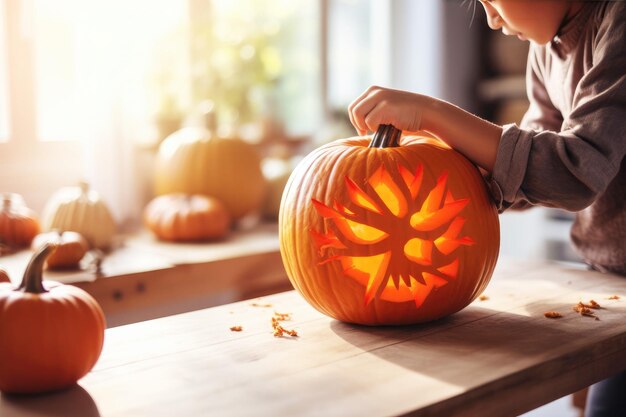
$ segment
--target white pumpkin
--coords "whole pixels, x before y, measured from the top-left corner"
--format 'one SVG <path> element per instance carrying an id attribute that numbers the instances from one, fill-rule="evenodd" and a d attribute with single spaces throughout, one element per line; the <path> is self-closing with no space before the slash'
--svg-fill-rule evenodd
<path id="1" fill-rule="evenodd" d="M 106 250 L 110 248 L 114 237 L 117 232 L 117 225 L 107 206 L 96 191 L 90 190 L 87 183 L 82 182 L 77 186 L 61 188 L 47 201 L 42 214 L 42 228 L 46 231 L 57 230 L 61 232 L 70 231 L 80 233 L 89 243 L 92 248 Z"/>

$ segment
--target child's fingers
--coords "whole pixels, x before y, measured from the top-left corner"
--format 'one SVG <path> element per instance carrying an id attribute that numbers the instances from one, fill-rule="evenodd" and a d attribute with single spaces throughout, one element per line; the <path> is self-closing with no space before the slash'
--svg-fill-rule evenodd
<path id="1" fill-rule="evenodd" d="M 368 112 L 366 107 L 367 103 L 360 102 L 354 107 L 350 113 L 350 119 L 352 123 L 359 133 L 359 134 L 363 134 L 363 132 L 367 132 L 367 125 L 365 122 L 365 117 Z"/>
<path id="2" fill-rule="evenodd" d="M 358 134 L 359 135 L 363 135 L 367 133 L 360 129 L 358 124 L 353 115 L 352 111 L 349 108 L 348 112 L 349 118 L 351 123 L 356 130 Z"/>
<path id="3" fill-rule="evenodd" d="M 355 104 L 350 112 L 351 121 L 356 128 L 359 133 L 368 131 L 369 127 L 366 122 L 365 119 L 368 114 L 375 104 L 370 100 L 365 99 Z"/>
<path id="4" fill-rule="evenodd" d="M 370 131 L 375 132 L 378 128 L 381 123 L 382 125 L 382 120 L 383 114 L 381 102 L 376 102 L 371 110 L 365 115 L 364 119 L 364 123 Z"/>
<path id="5" fill-rule="evenodd" d="M 376 104 L 371 104 L 378 92 L 379 92 L 383 89 L 377 86 L 371 86 L 366 90 L 349 105 L 348 110 L 349 117 L 352 124 L 360 135 L 365 135 L 369 128 L 365 122 L 365 117 L 367 114 L 368 106 L 372 106 Z"/>
<path id="6" fill-rule="evenodd" d="M 359 96 L 350 104 L 348 109 L 351 113 L 354 108 L 354 107 L 377 91 L 382 89 L 380 88 L 382 87 L 374 86 L 370 86 Z"/>
<path id="7" fill-rule="evenodd" d="M 348 114 L 350 119 L 350 121 L 357 131 L 358 135 L 363 135 L 367 133 L 367 130 L 360 116 L 360 112 L 354 110 L 360 107 L 361 101 L 359 98 L 351 103 L 348 110 Z"/>

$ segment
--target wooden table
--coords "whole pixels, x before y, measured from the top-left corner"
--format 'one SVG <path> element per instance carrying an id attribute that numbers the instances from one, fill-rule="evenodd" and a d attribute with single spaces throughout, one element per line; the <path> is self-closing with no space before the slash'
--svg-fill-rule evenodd
<path id="1" fill-rule="evenodd" d="M 478 300 L 464 310 L 448 318 L 430 324 L 390 328 L 368 328 L 337 322 L 315 311 L 295 292 L 280 293 L 257 300 L 245 301 L 106 330 L 105 348 L 97 365 L 75 388 L 61 393 L 35 397 L 0 397 L 0 416 L 5 417 L 44 415 L 121 417 L 162 416 L 378 416 L 401 415 L 430 416 L 480 416 L 520 414 L 575 391 L 626 368 L 626 279 L 557 264 L 518 264 L 501 260 L 482 301 Z M 275 338 L 269 321 L 275 312 L 291 313 L 292 319 L 283 325 L 298 330 L 299 337 Z M 595 300 L 603 307 L 595 312 L 599 320 L 579 315 L 571 309 L 577 302 Z M 545 318 L 544 311 L 556 310 L 564 316 L 559 319 Z M 236 324 L 244 328 L 239 333 L 228 329 Z"/>

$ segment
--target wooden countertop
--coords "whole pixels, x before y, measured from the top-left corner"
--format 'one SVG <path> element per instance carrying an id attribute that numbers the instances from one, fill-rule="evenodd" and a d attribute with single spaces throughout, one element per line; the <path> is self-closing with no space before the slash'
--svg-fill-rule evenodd
<path id="1" fill-rule="evenodd" d="M 356 326 L 335 321 L 315 311 L 294 291 L 114 328 L 107 330 L 103 353 L 95 368 L 71 390 L 45 396 L 25 397 L 0 396 L 0 416 L 21 417 L 51 412 L 70 417 L 212 416 L 233 416 L 375 416 L 406 415 L 421 416 L 518 415 L 598 381 L 626 367 L 626 279 L 563 265 L 543 263 L 515 263 L 501 259 L 485 294 L 489 299 L 476 301 L 462 311 L 446 319 L 424 325 L 385 328 Z M 274 338 L 270 322 L 274 312 L 291 313 L 292 319 L 283 326 L 297 330 L 299 337 Z M 571 308 L 579 302 L 593 299 L 603 307 L 595 311 L 599 320 L 576 313 Z M 559 319 L 546 319 L 544 312 L 554 310 L 564 315 Z M 239 333 L 228 329 L 236 324 L 244 328 Z"/>
<path id="2" fill-rule="evenodd" d="M 146 230 L 121 238 L 122 244 L 106 256 L 102 262 L 100 275 L 95 273 L 95 269 L 84 265 L 83 269 L 66 271 L 44 271 L 44 279 L 68 283 L 80 287 L 94 296 L 104 310 L 108 326 L 112 327 L 198 309 L 290 289 L 292 288 L 285 273 L 279 251 L 278 228 L 276 223 L 262 223 L 251 228 L 234 231 L 226 238 L 220 241 L 199 243 L 171 243 L 158 241 Z M 31 250 L 23 250 L 17 253 L 0 257 L 0 265 L 8 271 L 14 284 L 20 282 L 27 263 L 32 254 Z"/>

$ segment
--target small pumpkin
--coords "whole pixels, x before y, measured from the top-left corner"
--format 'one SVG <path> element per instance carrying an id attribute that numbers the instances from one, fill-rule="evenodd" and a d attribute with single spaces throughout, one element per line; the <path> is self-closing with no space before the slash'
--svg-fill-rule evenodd
<path id="1" fill-rule="evenodd" d="M 55 230 L 54 231 L 39 233 L 33 240 L 31 247 L 35 251 L 46 244 L 51 243 L 57 245 L 56 250 L 51 253 L 48 257 L 46 263 L 48 269 L 66 269 L 78 267 L 80 261 L 89 250 L 89 245 L 85 238 L 79 233 L 70 231 L 62 232 Z"/>
<path id="2" fill-rule="evenodd" d="M 477 168 L 461 155 L 436 139 L 423 136 L 404 136 L 392 126 L 381 126 L 373 138 L 359 137 L 335 141 L 312 152 L 297 166 L 290 178 L 283 195 L 279 218 L 280 249 L 286 271 L 292 283 L 308 302 L 322 312 L 339 320 L 368 325 L 390 325 L 426 322 L 452 314 L 464 308 L 484 290 L 493 272 L 499 251 L 499 229 L 498 214 Z"/>
<path id="3" fill-rule="evenodd" d="M 102 349 L 106 324 L 103 312 L 97 302 L 86 292 L 76 287 L 48 281 L 42 281 L 42 271 L 45 260 L 56 247 L 52 243 L 42 246 L 32 257 L 26 269 L 20 286 L 15 288 L 10 284 L 0 282 L 0 356 L 2 363 L 0 367 L 0 391 L 7 393 L 38 393 L 52 391 L 70 387 L 91 370 L 99 357 Z"/>
<path id="4" fill-rule="evenodd" d="M 160 144 L 155 165 L 155 195 L 176 193 L 201 194 L 217 198 L 225 205 L 233 220 L 237 220 L 260 209 L 266 190 L 266 182 L 262 174 L 260 156 L 253 146 L 238 138 L 219 137 L 208 129 L 199 127 L 186 127 L 170 135 Z"/>
<path id="5" fill-rule="evenodd" d="M 88 242 L 90 247 L 105 250 L 110 249 L 114 238 L 117 232 L 117 225 L 107 205 L 96 191 L 91 189 L 86 182 L 82 182 L 77 186 L 64 187 L 54 193 L 46 203 L 42 215 L 43 230 L 47 231 L 58 230 L 62 232 L 71 231 L 80 233 Z"/>
<path id="6" fill-rule="evenodd" d="M 9 249 L 25 247 L 29 246 L 34 236 L 38 234 L 40 230 L 40 226 L 38 217 L 35 212 L 25 205 L 21 196 L 11 193 L 3 193 L 0 211 L 0 244 L 6 245 Z"/>
<path id="7" fill-rule="evenodd" d="M 144 223 L 160 240 L 181 242 L 190 241 L 201 241 L 222 238 L 228 233 L 231 221 L 229 213 L 224 205 L 218 199 L 202 195 L 191 195 L 179 193 L 157 196 L 147 205 L 144 211 Z"/>

